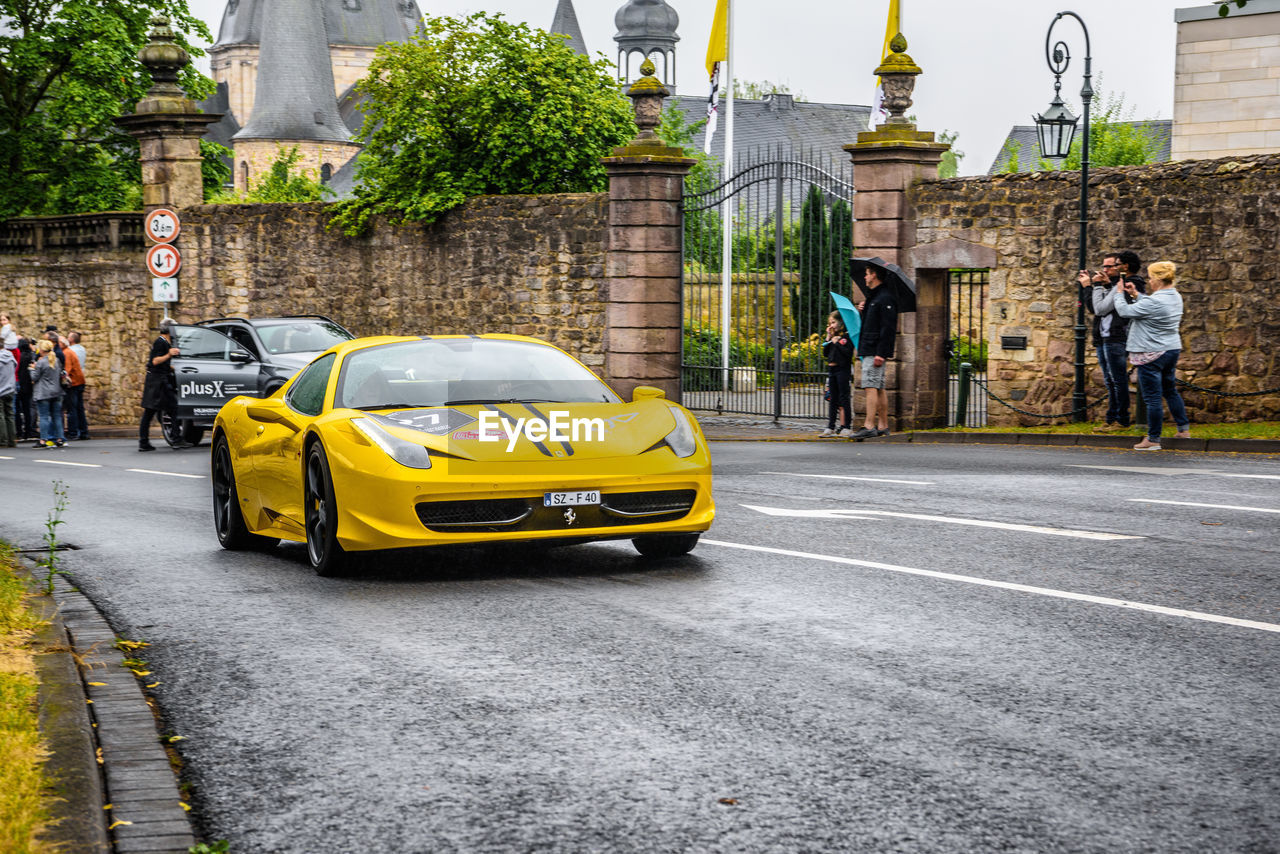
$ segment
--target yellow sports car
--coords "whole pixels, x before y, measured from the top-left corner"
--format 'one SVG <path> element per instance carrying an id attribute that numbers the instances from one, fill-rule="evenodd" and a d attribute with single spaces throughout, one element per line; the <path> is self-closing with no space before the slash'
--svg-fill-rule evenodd
<path id="1" fill-rule="evenodd" d="M 237 397 L 224 404 L 215 421 L 211 462 L 215 527 L 220 543 L 229 549 L 273 547 L 280 539 L 305 542 L 311 563 L 319 575 L 335 575 L 351 568 L 353 553 L 405 547 L 529 540 L 568 542 L 629 538 L 642 555 L 673 556 L 688 553 L 714 519 L 709 451 L 695 418 L 654 388 L 638 387 L 627 404 L 577 360 L 550 344 L 518 335 L 362 338 L 342 343 L 323 353 L 268 398 Z"/>

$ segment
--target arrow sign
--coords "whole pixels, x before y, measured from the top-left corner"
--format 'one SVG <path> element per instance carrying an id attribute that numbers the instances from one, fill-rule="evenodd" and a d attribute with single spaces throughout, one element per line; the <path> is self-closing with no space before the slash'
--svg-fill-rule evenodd
<path id="1" fill-rule="evenodd" d="M 166 278 L 176 275 L 182 264 L 181 256 L 177 248 L 166 243 L 150 246 L 146 253 L 146 266 L 154 278 Z"/>
<path id="2" fill-rule="evenodd" d="M 844 520 L 864 520 L 870 517 L 898 518 L 982 527 L 1021 532 L 1107 541 L 1146 538 L 1141 536 L 1057 528 L 994 521 L 864 509 L 819 509 L 813 510 L 764 507 L 743 504 L 739 506 L 767 515 L 785 517 Z"/>

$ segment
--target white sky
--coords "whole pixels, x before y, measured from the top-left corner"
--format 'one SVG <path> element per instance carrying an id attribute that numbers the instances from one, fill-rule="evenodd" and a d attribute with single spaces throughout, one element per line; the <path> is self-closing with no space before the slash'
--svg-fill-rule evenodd
<path id="1" fill-rule="evenodd" d="M 901 0 L 903 32 L 909 43 L 908 53 L 925 72 L 917 80 L 912 110 L 921 130 L 959 132 L 956 148 L 965 153 L 961 174 L 984 174 L 1012 125 L 1032 123 L 1032 114 L 1042 112 L 1051 100 L 1053 77 L 1045 61 L 1045 34 L 1056 13 L 1066 7 L 1080 15 L 1089 27 L 1096 89 L 1099 77 L 1107 91 L 1122 94 L 1135 120 L 1172 117 L 1175 38 L 1174 9 L 1208 4 L 1173 0 L 1020 0 Z M 888 0 L 734 0 L 734 75 L 741 79 L 782 83 L 815 102 L 870 104 L 886 21 Z M 707 88 L 704 60 L 715 0 L 667 0 L 680 16 L 677 56 L 678 83 L 681 94 L 704 94 Z M 550 27 L 557 0 L 418 0 L 424 14 L 457 16 L 476 11 L 499 12 L 537 27 Z M 587 49 L 616 59 L 614 15 L 626 0 L 573 0 Z M 1073 19 L 1062 19 L 1054 29 L 1055 40 L 1067 41 L 1073 60 L 1063 82 L 1063 97 L 1078 116 L 1084 49 L 1082 31 Z M 225 0 L 189 0 L 192 11 L 207 21 L 216 39 Z"/>

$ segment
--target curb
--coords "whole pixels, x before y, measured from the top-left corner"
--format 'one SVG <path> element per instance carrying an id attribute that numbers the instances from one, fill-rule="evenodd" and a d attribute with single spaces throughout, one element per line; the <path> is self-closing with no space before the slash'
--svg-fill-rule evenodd
<path id="1" fill-rule="evenodd" d="M 37 639 L 40 727 L 51 754 L 46 766 L 58 800 L 49 807 L 56 822 L 50 830 L 51 841 L 72 852 L 128 854 L 186 854 L 196 841 L 189 818 L 181 806 L 175 771 L 160 741 L 153 712 L 136 677 L 123 663 L 125 656 L 114 646 L 115 634 L 94 604 L 63 577 L 57 577 L 53 597 L 33 596 L 49 624 Z M 20 565 L 33 589 L 38 584 L 34 562 L 22 555 Z"/>

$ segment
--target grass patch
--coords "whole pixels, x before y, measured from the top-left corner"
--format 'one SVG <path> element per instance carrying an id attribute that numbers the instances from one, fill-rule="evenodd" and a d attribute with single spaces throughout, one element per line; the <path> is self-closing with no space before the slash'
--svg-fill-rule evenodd
<path id="1" fill-rule="evenodd" d="M 1280 440 L 1280 421 L 1262 422 L 1241 422 L 1210 424 L 1191 423 L 1191 434 L 1193 438 L 1208 439 L 1257 439 Z M 1093 422 L 1037 425 L 1029 427 L 1012 426 L 972 427 L 956 427 L 914 432 L 933 433 L 953 432 L 968 433 L 1067 434 L 1091 434 L 1102 422 Z M 1137 437 L 1145 434 L 1145 425 L 1135 425 L 1128 430 L 1111 435 L 1130 435 Z M 1169 422 L 1165 422 L 1164 436 L 1172 436 L 1175 427 Z"/>
<path id="2" fill-rule="evenodd" d="M 12 547 L 0 541 L 0 794 L 0 851 L 26 854 L 50 850 L 36 841 L 36 836 L 47 820 L 43 797 L 45 781 L 41 770 L 45 754 L 40 739 L 36 703 L 38 685 L 30 645 L 32 634 L 41 622 L 26 606 L 27 587 L 16 575 Z"/>

